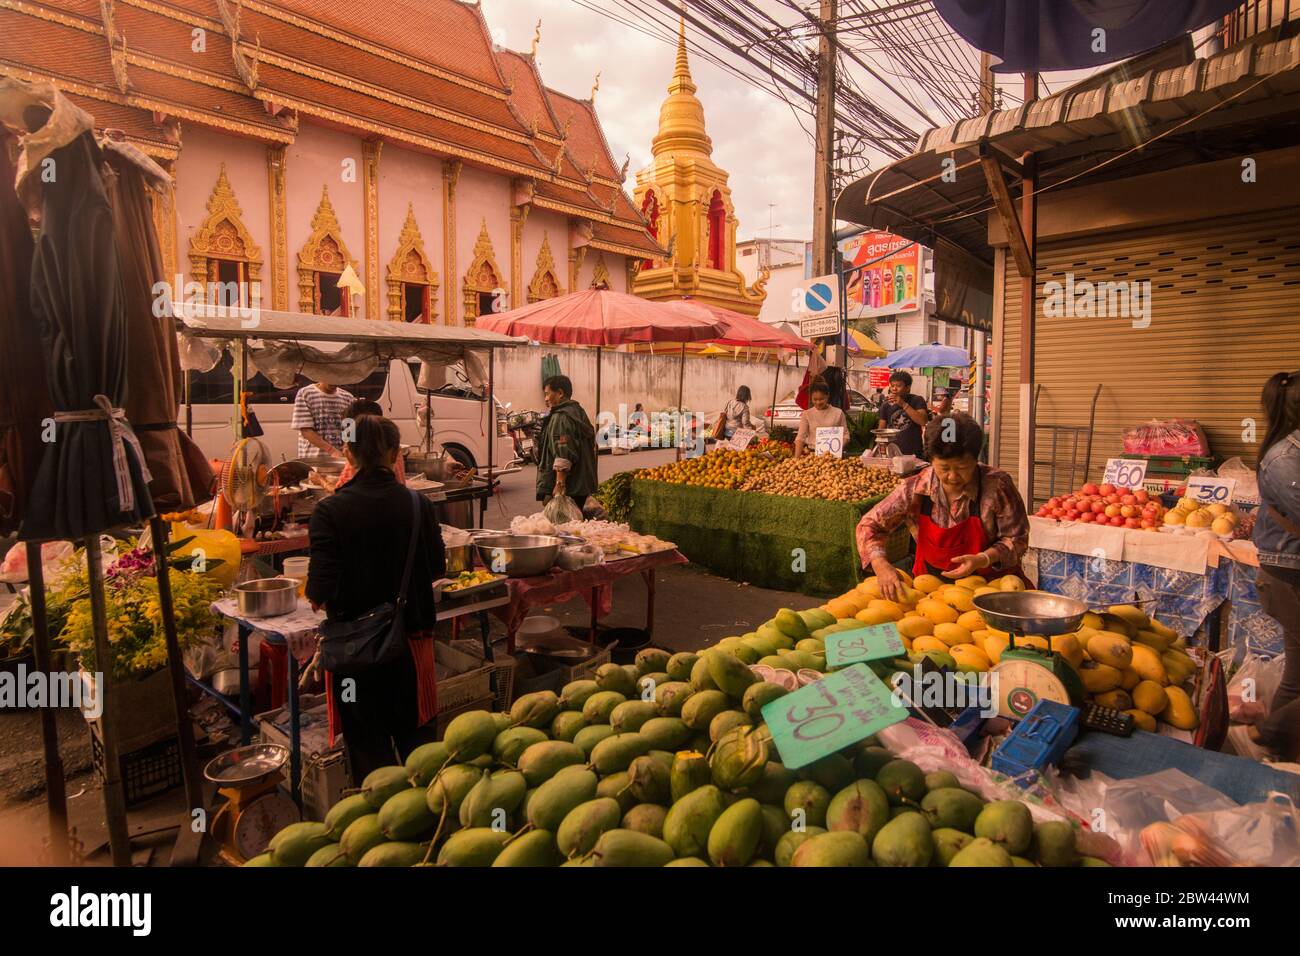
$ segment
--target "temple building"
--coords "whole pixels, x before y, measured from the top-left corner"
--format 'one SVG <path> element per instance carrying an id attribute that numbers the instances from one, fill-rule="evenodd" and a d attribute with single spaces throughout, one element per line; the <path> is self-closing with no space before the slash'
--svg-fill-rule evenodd
<path id="1" fill-rule="evenodd" d="M 652 142 L 653 163 L 638 172 L 634 198 L 652 234 L 668 252 L 648 258 L 636 275 L 632 288 L 635 294 L 658 301 L 688 297 L 756 317 L 765 298 L 766 274 L 761 274 L 752 287 L 748 285 L 736 262 L 736 235 L 738 226 L 726 172 L 712 161 L 713 144 L 706 130 L 704 113 L 689 67 L 684 20 L 680 27 L 675 69 L 661 108 L 659 128 Z"/>
<path id="2" fill-rule="evenodd" d="M 95 119 L 96 128 L 137 145 L 173 175 L 172 190 L 156 199 L 155 214 L 170 282 L 235 283 L 270 309 L 469 326 L 484 313 L 595 286 L 627 291 L 641 262 L 666 255 L 622 187 L 627 166 L 615 164 L 591 99 L 576 99 L 547 88 L 537 68 L 538 37 L 529 54 L 505 50 L 492 36 L 478 4 L 444 0 L 28 0 L 0 5 L 0 75 L 52 82 Z M 364 295 L 347 295 L 338 284 L 350 266 L 364 286 Z"/>

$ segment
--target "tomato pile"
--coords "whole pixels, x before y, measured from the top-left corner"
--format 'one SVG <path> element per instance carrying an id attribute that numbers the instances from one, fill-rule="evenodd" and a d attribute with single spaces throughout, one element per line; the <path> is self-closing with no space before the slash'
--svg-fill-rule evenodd
<path id="1" fill-rule="evenodd" d="M 1098 485 L 1091 482 L 1083 485 L 1079 491 L 1063 496 L 1054 497 L 1036 511 L 1036 516 L 1061 520 L 1156 531 L 1161 526 L 1167 509 L 1144 489 L 1126 489 L 1107 484 Z"/>

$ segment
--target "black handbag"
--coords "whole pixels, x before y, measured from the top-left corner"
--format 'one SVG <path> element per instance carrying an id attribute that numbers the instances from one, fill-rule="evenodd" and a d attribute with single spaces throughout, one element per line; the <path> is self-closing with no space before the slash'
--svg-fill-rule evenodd
<path id="1" fill-rule="evenodd" d="M 405 608 L 409 581 L 421 528 L 420 495 L 411 490 L 412 510 L 412 529 L 400 588 L 395 602 L 385 602 L 351 620 L 325 620 L 319 627 L 319 646 L 320 664 L 325 670 L 344 676 L 352 675 L 399 658 L 406 648 Z"/>

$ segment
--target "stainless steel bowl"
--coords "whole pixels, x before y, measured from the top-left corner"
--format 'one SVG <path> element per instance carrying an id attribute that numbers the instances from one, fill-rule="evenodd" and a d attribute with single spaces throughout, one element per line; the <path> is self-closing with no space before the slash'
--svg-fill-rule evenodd
<path id="1" fill-rule="evenodd" d="M 470 544 L 455 546 L 445 548 L 446 562 L 446 576 L 453 577 L 464 571 L 472 570 L 474 562 L 474 551 Z"/>
<path id="2" fill-rule="evenodd" d="M 305 456 L 298 460 L 322 475 L 329 477 L 336 477 L 341 474 L 346 464 L 346 459 L 339 457 L 320 455 L 316 456 Z"/>
<path id="3" fill-rule="evenodd" d="M 297 602 L 297 582 L 287 578 L 266 578 L 249 581 L 235 586 L 234 590 L 237 598 L 238 608 L 241 615 L 254 618 L 272 617 L 287 614 L 295 609 Z"/>
<path id="4" fill-rule="evenodd" d="M 262 781 L 280 770 L 289 756 L 289 750 L 280 744 L 253 744 L 231 750 L 211 760 L 204 769 L 204 776 L 210 781 L 226 786 L 251 784 Z"/>
<path id="5" fill-rule="evenodd" d="M 512 577 L 528 577 L 546 573 L 554 566 L 563 543 L 558 537 L 550 536 L 499 534 L 476 536 L 474 543 L 479 559 L 485 568 Z"/>
<path id="6" fill-rule="evenodd" d="M 1078 629 L 1085 613 L 1089 610 L 1088 605 L 1075 599 L 1040 591 L 989 593 L 976 596 L 973 600 L 974 607 L 981 612 L 987 624 L 996 629 L 1016 635 L 1031 634 L 1049 636 L 1070 633 Z"/>

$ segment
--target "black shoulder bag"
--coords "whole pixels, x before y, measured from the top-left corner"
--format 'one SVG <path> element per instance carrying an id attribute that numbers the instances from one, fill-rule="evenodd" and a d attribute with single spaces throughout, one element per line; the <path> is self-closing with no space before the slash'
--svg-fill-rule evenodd
<path id="1" fill-rule="evenodd" d="M 399 658 L 406 648 L 405 610 L 409 580 L 421 530 L 420 495 L 411 490 L 412 510 L 412 528 L 406 561 L 396 601 L 382 604 L 349 621 L 327 620 L 321 623 L 319 642 L 320 664 L 325 670 L 342 675 L 351 675 Z"/>

